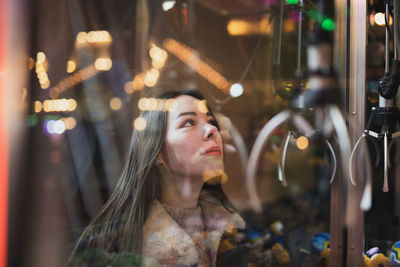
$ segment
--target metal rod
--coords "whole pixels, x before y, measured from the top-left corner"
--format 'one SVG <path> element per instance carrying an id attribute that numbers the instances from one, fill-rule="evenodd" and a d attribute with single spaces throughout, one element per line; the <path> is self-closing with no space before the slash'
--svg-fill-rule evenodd
<path id="1" fill-rule="evenodd" d="M 387 26 L 385 29 L 385 72 L 389 72 L 389 33 L 388 29 L 389 25 L 385 25 Z M 389 1 L 386 1 L 386 8 L 385 12 L 386 20 L 389 24 L 389 12 L 390 14 L 389 7 Z"/>
<path id="2" fill-rule="evenodd" d="M 390 43 L 389 37 L 389 33 L 388 29 L 389 25 L 386 25 L 385 32 L 385 73 L 388 73 L 389 71 L 389 62 L 390 64 L 389 55 L 389 41 Z M 392 107 L 393 105 L 393 100 L 391 99 L 387 99 L 379 95 L 379 107 Z M 389 1 L 386 1 L 385 8 L 385 14 L 386 20 L 389 24 L 389 16 L 390 12 L 389 5 Z M 398 49 L 394 49 L 395 53 L 395 58 L 397 53 L 396 50 Z"/>
<path id="3" fill-rule="evenodd" d="M 297 55 L 297 64 L 296 75 L 300 75 L 301 67 L 301 56 L 302 32 L 302 22 L 303 16 L 302 18 L 303 12 L 302 10 L 303 6 L 303 1 L 301 0 L 299 2 L 300 9 L 299 12 L 298 32 L 298 45 L 297 50 L 298 48 Z"/>
<path id="4" fill-rule="evenodd" d="M 397 60 L 399 59 L 398 53 L 399 35 L 399 13 L 398 15 L 399 9 L 399 0 L 393 0 L 393 22 L 394 28 L 393 26 L 394 44 L 394 59 Z"/>
<path id="5" fill-rule="evenodd" d="M 280 64 L 281 60 L 281 53 L 282 35 L 283 20 L 284 6 L 284 0 L 282 0 L 281 3 L 280 14 L 278 28 L 278 44 L 277 59 L 277 63 Z"/>

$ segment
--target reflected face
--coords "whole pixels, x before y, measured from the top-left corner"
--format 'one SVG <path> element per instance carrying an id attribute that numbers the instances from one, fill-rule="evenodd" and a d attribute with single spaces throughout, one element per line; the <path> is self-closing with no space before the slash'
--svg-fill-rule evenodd
<path id="1" fill-rule="evenodd" d="M 215 118 L 211 115 L 203 102 L 191 96 L 184 95 L 176 98 L 174 104 L 168 114 L 168 120 L 165 143 L 162 152 L 162 156 L 165 163 L 173 174 L 180 176 L 198 177 L 202 178 L 203 174 L 205 170 L 224 170 L 223 155 L 223 144 L 221 136 L 216 126 Z"/>

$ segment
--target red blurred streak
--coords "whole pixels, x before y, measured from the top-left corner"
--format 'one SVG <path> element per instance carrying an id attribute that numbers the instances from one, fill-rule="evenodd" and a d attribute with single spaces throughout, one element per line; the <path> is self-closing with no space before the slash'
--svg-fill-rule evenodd
<path id="1" fill-rule="evenodd" d="M 5 91 L 6 85 L 5 81 L 6 77 L 4 73 L 5 72 L 8 31 L 8 12 L 6 11 L 9 7 L 9 0 L 0 0 L 0 111 L 0 183 L 0 267 L 6 267 L 7 263 L 7 244 L 8 210 L 8 148 L 7 122 L 6 120 L 9 114 L 6 111 L 6 106 L 7 96 Z"/>

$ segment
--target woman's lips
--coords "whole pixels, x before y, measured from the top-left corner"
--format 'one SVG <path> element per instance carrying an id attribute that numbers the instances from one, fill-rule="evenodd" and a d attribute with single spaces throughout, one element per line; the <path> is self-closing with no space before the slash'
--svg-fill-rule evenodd
<path id="1" fill-rule="evenodd" d="M 221 156 L 222 154 L 222 153 L 219 147 L 217 146 L 216 146 L 206 149 L 204 153 L 203 154 L 203 155 L 212 156 Z"/>

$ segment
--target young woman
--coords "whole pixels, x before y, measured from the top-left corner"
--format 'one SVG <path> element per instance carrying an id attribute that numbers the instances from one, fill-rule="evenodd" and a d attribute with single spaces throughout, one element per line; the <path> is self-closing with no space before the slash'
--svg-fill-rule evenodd
<path id="1" fill-rule="evenodd" d="M 220 239 L 224 231 L 235 228 L 244 228 L 244 221 L 234 210 L 217 181 L 224 178 L 223 143 L 216 120 L 198 91 L 170 91 L 161 95 L 159 99 L 170 100 L 165 110 L 147 111 L 140 115 L 146 120 L 146 128 L 140 132 L 134 129 L 128 160 L 115 190 L 99 214 L 84 231 L 70 259 L 70 265 L 89 265 L 100 258 L 112 265 L 122 258 L 117 255 L 126 255 L 135 256 L 135 263 L 147 266 L 213 266 L 216 262 L 216 256 Z M 210 180 L 214 181 L 214 185 L 207 184 Z M 88 256 L 87 251 L 94 252 Z"/>

